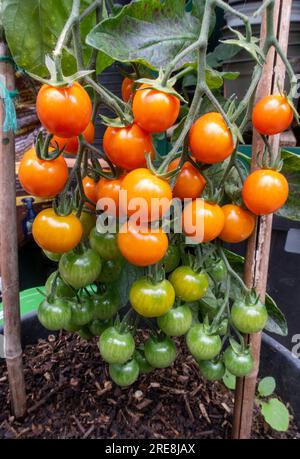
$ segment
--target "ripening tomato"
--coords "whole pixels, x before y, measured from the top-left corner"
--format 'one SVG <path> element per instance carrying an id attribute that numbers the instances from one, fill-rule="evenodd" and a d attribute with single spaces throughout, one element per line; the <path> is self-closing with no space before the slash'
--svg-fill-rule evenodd
<path id="1" fill-rule="evenodd" d="M 162 132 L 170 128 L 176 122 L 180 109 L 180 100 L 176 97 L 167 93 L 153 89 L 143 89 L 147 88 L 148 84 L 143 84 L 136 92 L 134 96 L 132 108 L 135 121 L 138 125 L 146 131 L 152 133 Z"/>
<path id="2" fill-rule="evenodd" d="M 72 154 L 77 154 L 78 150 L 79 143 L 78 141 L 78 137 L 76 136 L 68 138 L 64 138 L 56 136 L 54 136 L 51 141 L 51 145 L 55 148 L 58 144 L 59 149 L 63 149 L 64 154 L 65 153 Z M 93 121 L 90 121 L 87 127 L 82 133 L 85 139 L 89 144 L 93 144 L 94 140 L 94 126 L 92 122 Z"/>
<path id="3" fill-rule="evenodd" d="M 172 190 L 168 182 L 156 176 L 148 169 L 144 168 L 139 169 L 136 169 L 128 173 L 122 182 L 121 186 L 121 190 L 127 194 L 121 197 L 120 206 L 122 211 L 130 216 L 138 210 L 140 211 L 140 221 L 152 221 L 157 220 L 163 216 L 170 206 L 172 198 Z"/>
<path id="4" fill-rule="evenodd" d="M 275 170 L 265 169 L 261 169 L 253 172 L 248 176 L 244 183 L 242 191 L 242 196 L 245 204 L 252 213 L 256 215 L 264 215 L 276 212 L 279 209 L 284 205 L 288 197 L 289 187 L 287 180 L 282 174 Z"/>
<path id="5" fill-rule="evenodd" d="M 131 97 L 132 99 L 133 93 L 133 89 L 134 81 L 132 80 L 127 77 L 125 77 L 122 82 L 121 90 L 122 98 L 125 102 L 128 102 Z"/>
<path id="6" fill-rule="evenodd" d="M 122 226 L 118 235 L 118 243 L 121 253 L 126 260 L 135 265 L 140 266 L 146 266 L 154 264 L 161 260 L 164 256 L 168 247 L 168 237 L 162 229 L 153 229 L 146 227 L 139 227 L 129 222 Z"/>
<path id="7" fill-rule="evenodd" d="M 175 184 L 173 188 L 173 196 L 181 199 L 188 198 L 194 199 L 200 197 L 203 191 L 206 184 L 206 180 L 204 178 L 196 168 L 188 161 L 186 161 L 183 166 L 176 179 Z M 181 158 L 177 158 L 169 164 L 168 170 L 171 171 L 177 168 Z"/>
<path id="8" fill-rule="evenodd" d="M 243 241 L 247 239 L 252 233 L 254 229 L 255 225 L 255 219 L 254 215 L 247 211 L 236 205 L 228 204 L 221 207 L 225 217 L 225 223 L 223 229 L 218 237 L 222 240 L 229 243 L 238 243 Z"/>
<path id="9" fill-rule="evenodd" d="M 109 159 L 117 166 L 126 170 L 131 170 L 137 168 L 146 166 L 146 154 L 151 154 L 152 159 L 154 156 L 154 151 L 150 135 L 143 130 L 135 122 L 131 126 L 121 127 L 122 128 L 109 126 L 104 133 L 103 142 L 103 148 Z"/>
<path id="10" fill-rule="evenodd" d="M 271 95 L 263 98 L 258 102 L 254 108 L 252 116 L 253 125 L 258 132 L 263 135 L 273 135 L 278 134 L 288 129 L 293 120 L 293 111 L 286 97 L 279 95 Z"/>
<path id="11" fill-rule="evenodd" d="M 77 82 L 71 83 L 71 85 L 59 88 L 44 84 L 40 89 L 37 97 L 36 106 L 38 116 L 43 126 L 51 133 L 59 137 L 68 138 L 76 136 L 82 133 L 87 127 L 90 121 L 92 113 L 92 104 L 89 96 L 85 89 Z"/>
<path id="12" fill-rule="evenodd" d="M 221 114 L 215 112 L 211 112 L 202 116 L 195 122 L 190 131 L 189 138 L 190 149 L 193 155 L 197 160 L 207 164 L 217 163 L 224 160 L 234 152 L 234 145 L 232 135 Z"/>
<path id="13" fill-rule="evenodd" d="M 18 174 L 19 179 L 22 186 L 26 192 L 35 196 L 43 198 L 52 198 L 62 191 L 66 183 L 68 176 L 68 168 L 65 159 L 61 156 L 55 159 L 47 161 L 48 160 L 41 160 L 37 157 L 36 152 L 34 147 L 31 147 L 24 155 L 20 163 Z"/>
<path id="14" fill-rule="evenodd" d="M 202 199 L 196 199 L 184 207 L 183 216 L 183 228 L 186 235 L 193 238 L 199 242 L 208 242 L 213 240 L 219 236 L 224 226 L 225 220 L 224 214 L 221 207 L 217 204 L 207 202 Z"/>
<path id="15" fill-rule="evenodd" d="M 83 234 L 83 228 L 81 222 L 75 215 L 71 214 L 64 216 L 57 215 L 52 208 L 47 208 L 39 213 L 36 217 L 33 223 L 32 230 L 33 237 L 37 244 L 43 249 L 51 252 L 62 253 L 69 251 L 79 244 Z"/>
<path id="16" fill-rule="evenodd" d="M 87 198 L 91 201 L 96 204 L 97 202 L 98 197 L 97 186 L 97 182 L 92 178 L 88 176 L 85 176 L 82 181 L 84 191 Z M 93 206 L 91 205 L 90 205 L 91 207 Z"/>
<path id="17" fill-rule="evenodd" d="M 164 314 L 173 306 L 175 299 L 175 292 L 171 283 L 167 280 L 163 279 L 162 281 L 155 283 L 151 282 L 148 278 L 142 277 L 133 283 L 130 290 L 129 297 L 133 309 L 139 314 L 145 317 L 158 317 Z"/>
<path id="18" fill-rule="evenodd" d="M 119 177 L 114 179 L 109 179 L 102 177 L 97 184 L 97 201 L 101 199 L 108 199 L 112 200 L 113 208 L 104 205 L 102 210 L 106 210 L 110 214 L 115 214 L 117 217 L 119 214 L 119 193 L 121 188 L 121 184 L 125 176 L 124 174 Z"/>

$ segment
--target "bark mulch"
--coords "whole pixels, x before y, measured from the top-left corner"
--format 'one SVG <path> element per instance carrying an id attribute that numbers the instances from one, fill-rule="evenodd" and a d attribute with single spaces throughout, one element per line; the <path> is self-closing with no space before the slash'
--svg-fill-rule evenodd
<path id="1" fill-rule="evenodd" d="M 21 422 L 15 420 L 10 411 L 7 374 L 4 360 L 0 364 L 0 438 L 120 438 L 133 439 L 142 438 L 161 439 L 230 438 L 233 406 L 233 394 L 220 383 L 213 383 L 203 380 L 192 357 L 186 354 L 183 346 L 178 346 L 178 356 L 174 366 L 164 370 L 156 370 L 149 375 L 141 376 L 133 386 L 127 389 L 121 389 L 109 380 L 107 367 L 100 358 L 96 339 L 88 342 L 73 334 L 62 333 L 58 336 L 50 335 L 47 341 L 41 339 L 37 345 L 26 347 L 24 357 L 25 376 L 28 400 L 28 414 Z M 253 432 L 253 438 L 300 438 L 300 434 L 292 421 L 289 433 L 278 433 L 271 430 L 264 422 L 257 409 L 255 409 Z"/>

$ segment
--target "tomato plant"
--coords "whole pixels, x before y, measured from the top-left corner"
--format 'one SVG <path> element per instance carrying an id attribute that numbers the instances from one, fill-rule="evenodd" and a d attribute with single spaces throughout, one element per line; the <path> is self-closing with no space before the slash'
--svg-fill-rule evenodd
<path id="1" fill-rule="evenodd" d="M 85 287 L 94 282 L 98 277 L 101 272 L 102 263 L 100 256 L 92 249 L 77 249 L 65 253 L 61 258 L 59 262 L 59 272 L 61 276 L 68 284 L 77 289 Z"/>
<path id="2" fill-rule="evenodd" d="M 128 170 L 144 167 L 146 166 L 146 155 L 149 154 L 153 156 L 154 152 L 152 142 L 150 135 L 134 123 L 130 126 L 122 127 L 108 127 L 105 132 L 103 139 L 103 148 L 109 159 L 117 166 L 123 169 Z"/>
<path id="3" fill-rule="evenodd" d="M 53 136 L 51 142 L 52 148 L 58 146 L 64 153 L 73 154 L 77 154 L 79 146 L 78 138 L 77 136 L 65 138 L 56 136 Z M 82 134 L 86 142 L 93 145 L 94 139 L 94 133 L 95 135 L 94 125 L 91 120 L 85 129 Z"/>
<path id="4" fill-rule="evenodd" d="M 122 97 L 125 102 L 128 102 L 130 98 L 134 97 L 133 96 L 133 89 L 134 81 L 126 77 L 125 77 L 122 82 L 121 91 Z"/>
<path id="5" fill-rule="evenodd" d="M 150 365 L 145 356 L 144 350 L 140 348 L 138 350 L 137 348 L 134 354 L 134 358 L 137 362 L 139 366 L 139 370 L 140 374 L 144 374 L 143 373 L 147 374 L 153 371 L 153 367 Z"/>
<path id="6" fill-rule="evenodd" d="M 92 178 L 88 176 L 85 176 L 82 181 L 84 192 L 87 198 L 95 204 L 96 204 L 98 199 L 97 186 L 97 182 Z"/>
<path id="7" fill-rule="evenodd" d="M 238 352 L 235 351 L 231 345 L 225 350 L 223 358 L 225 365 L 228 371 L 235 376 L 240 377 L 248 375 L 251 371 L 253 367 L 253 358 L 250 351 L 246 350 Z"/>
<path id="8" fill-rule="evenodd" d="M 51 133 L 59 137 L 68 138 L 77 136 L 85 131 L 90 121 L 92 113 L 92 104 L 88 94 L 85 90 L 77 81 L 70 85 L 60 88 L 49 85 L 43 85 L 40 89 L 37 97 L 36 106 L 38 116 L 43 126 Z"/>
<path id="9" fill-rule="evenodd" d="M 168 337 L 161 339 L 151 337 L 145 342 L 144 349 L 145 356 L 150 365 L 154 368 L 166 368 L 170 366 L 175 361 L 176 355 L 176 347 L 174 342 Z"/>
<path id="10" fill-rule="evenodd" d="M 104 292 L 100 293 L 96 293 L 90 298 L 94 304 L 94 315 L 95 319 L 103 320 L 107 320 L 112 318 L 118 311 L 120 307 L 120 299 L 117 291 L 110 287 L 105 290 Z"/>
<path id="11" fill-rule="evenodd" d="M 126 362 L 131 358 L 133 354 L 135 349 L 135 345 L 134 340 L 132 336 L 129 332 L 123 332 L 118 330 L 114 327 L 108 327 L 101 335 L 99 341 L 99 347 L 101 355 L 105 361 L 111 364 L 122 364 Z"/>
<path id="12" fill-rule="evenodd" d="M 240 332 L 249 334 L 251 333 L 255 333 L 262 330 L 266 324 L 268 319 L 268 314 L 265 305 L 258 300 L 256 302 L 244 300 L 246 301 L 239 300 L 234 303 L 231 310 L 231 320 L 234 325 Z"/>
<path id="13" fill-rule="evenodd" d="M 81 301 L 73 300 L 70 302 L 71 308 L 71 315 L 70 324 L 77 326 L 83 326 L 89 323 L 93 319 L 95 311 L 95 306 L 92 300 L 88 297 L 83 297 L 79 299 Z"/>
<path id="14" fill-rule="evenodd" d="M 185 334 L 189 329 L 192 323 L 192 314 L 190 309 L 186 304 L 181 306 L 175 307 L 166 312 L 165 314 L 160 317 L 158 317 L 157 322 L 159 327 L 166 335 L 171 336 L 181 336 Z"/>
<path id="15" fill-rule="evenodd" d="M 106 260 L 117 260 L 120 256 L 120 252 L 118 246 L 117 238 L 116 234 L 108 232 L 102 233 L 97 231 L 96 226 L 91 231 L 89 239 L 91 247 L 100 255 L 101 259 Z"/>
<path id="16" fill-rule="evenodd" d="M 267 135 L 273 135 L 278 134 L 288 129 L 292 122 L 294 117 L 292 108 L 287 99 L 287 98 L 281 95 L 271 95 L 262 98 L 255 106 L 253 110 L 252 119 L 253 125 L 260 134 Z"/>
<path id="17" fill-rule="evenodd" d="M 103 331 L 112 326 L 112 321 L 110 320 L 104 320 L 104 321 L 97 319 L 95 319 L 91 321 L 89 325 L 89 329 L 93 336 L 95 336 L 100 337 L 100 336 L 103 332 Z"/>
<path id="18" fill-rule="evenodd" d="M 133 309 L 141 315 L 147 317 L 156 317 L 161 316 L 167 312 L 173 305 L 175 300 L 175 293 L 174 289 L 169 281 L 165 280 L 155 283 L 152 282 L 146 278 L 141 278 L 134 282 L 130 290 L 129 298 Z"/>
<path id="19" fill-rule="evenodd" d="M 68 177 L 68 170 L 66 162 L 62 156 L 52 160 L 43 160 L 38 158 L 34 147 L 31 147 L 24 155 L 20 163 L 18 174 L 19 179 L 22 186 L 26 192 L 35 196 L 43 198 L 50 198 L 55 196 L 63 190 Z"/>
<path id="20" fill-rule="evenodd" d="M 216 334 L 212 334 L 207 330 L 203 324 L 194 324 L 189 330 L 186 337 L 186 342 L 189 350 L 196 360 L 209 360 L 214 358 L 220 353 L 222 345 L 220 336 Z"/>
<path id="21" fill-rule="evenodd" d="M 115 207 L 113 211 L 112 210 L 113 215 L 119 215 L 119 200 L 120 196 L 119 195 L 121 188 L 121 184 L 125 175 L 121 175 L 120 177 L 114 179 L 110 179 L 103 177 L 100 179 L 97 185 L 97 200 L 104 199 L 109 199 L 113 202 Z M 109 207 L 106 211 L 109 213 Z"/>
<path id="22" fill-rule="evenodd" d="M 206 292 L 209 286 L 208 277 L 206 273 L 202 272 L 198 273 L 188 266 L 180 266 L 173 271 L 170 276 L 170 281 L 174 288 L 177 297 L 187 302 L 191 302 L 199 300 Z"/>
<path id="23" fill-rule="evenodd" d="M 170 94 L 150 88 L 147 89 L 148 84 L 143 84 L 136 92 L 133 99 L 133 115 L 136 123 L 147 132 L 154 133 L 166 131 L 169 128 L 174 124 L 179 114 L 180 106 L 180 102 L 178 98 Z"/>
<path id="24" fill-rule="evenodd" d="M 122 387 L 126 387 L 133 384 L 137 379 L 139 375 L 139 367 L 138 362 L 134 359 L 122 364 L 115 363 L 109 365 L 109 373 L 112 380 L 118 385 Z"/>
<path id="25" fill-rule="evenodd" d="M 200 360 L 198 364 L 202 375 L 207 379 L 212 381 L 221 380 L 223 377 L 225 373 L 225 367 L 224 363 L 220 360 Z"/>
<path id="26" fill-rule="evenodd" d="M 83 235 L 83 229 L 80 220 L 72 214 L 64 216 L 57 215 L 55 211 L 51 208 L 42 211 L 38 214 L 33 223 L 32 230 L 33 237 L 38 245 L 43 249 L 51 252 L 60 253 L 68 252 L 78 245 Z"/>
<path id="27" fill-rule="evenodd" d="M 162 261 L 164 267 L 165 273 L 169 273 L 175 269 L 179 265 L 181 257 L 180 255 L 180 251 L 177 245 L 171 244 L 169 244 L 167 251 Z"/>
<path id="28" fill-rule="evenodd" d="M 71 307 L 67 299 L 61 298 L 53 298 L 49 297 L 43 300 L 40 304 L 37 312 L 38 318 L 42 325 L 49 330 L 55 331 L 63 328 L 67 325 L 71 318 Z"/>
<path id="29" fill-rule="evenodd" d="M 123 265 L 123 262 L 121 258 L 113 260 L 104 260 L 102 263 L 102 268 L 100 273 L 97 279 L 98 282 L 105 283 L 112 283 L 118 280 L 121 274 Z"/>
<path id="30" fill-rule="evenodd" d="M 176 197 L 182 199 L 188 198 L 195 199 L 201 196 L 206 184 L 206 181 L 199 171 L 187 160 L 183 165 L 176 179 L 175 184 L 173 188 L 173 197 Z M 168 170 L 171 171 L 178 167 L 180 162 L 180 158 L 177 158 L 170 163 Z"/>
<path id="31" fill-rule="evenodd" d="M 289 187 L 287 180 L 282 174 L 277 171 L 269 169 L 261 169 L 251 173 L 245 180 L 242 191 L 242 196 L 245 204 L 252 213 L 256 215 L 266 215 L 275 212 L 284 205 L 288 197 Z"/>
<path id="32" fill-rule="evenodd" d="M 75 294 L 73 289 L 63 281 L 63 279 L 59 276 L 58 271 L 54 271 L 48 278 L 45 285 L 45 290 L 47 294 L 50 294 L 52 289 L 53 284 L 55 283 L 54 288 L 55 286 L 54 292 L 57 297 L 69 298 L 73 298 Z"/>
<path id="33" fill-rule="evenodd" d="M 207 202 L 201 199 L 196 199 L 185 206 L 183 213 L 183 228 L 186 235 L 193 238 L 199 242 L 210 242 L 218 237 L 223 229 L 225 222 L 225 217 L 221 208 L 218 204 Z M 201 230 L 198 237 L 196 230 L 199 226 Z"/>
<path id="34" fill-rule="evenodd" d="M 141 266 L 146 266 L 154 264 L 160 261 L 166 253 L 168 246 L 168 239 L 163 230 L 153 231 L 147 227 L 139 227 L 131 223 L 125 223 L 121 228 L 118 237 L 118 244 L 120 251 L 124 258 L 134 265 Z"/>
<path id="35" fill-rule="evenodd" d="M 222 230 L 219 236 L 220 239 L 226 242 L 231 243 L 238 243 L 243 241 L 249 237 L 252 233 L 254 229 L 255 225 L 255 217 L 251 213 L 236 205 L 228 204 L 221 207 L 225 217 L 225 222 Z"/>

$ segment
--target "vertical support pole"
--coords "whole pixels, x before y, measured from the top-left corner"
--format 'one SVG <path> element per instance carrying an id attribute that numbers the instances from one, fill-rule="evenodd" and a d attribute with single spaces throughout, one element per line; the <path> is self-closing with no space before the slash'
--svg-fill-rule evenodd
<path id="1" fill-rule="evenodd" d="M 20 336 L 20 315 L 19 300 L 17 226 L 16 219 L 15 163 L 15 154 L 14 133 L 11 131 L 5 134 L 2 130 L 5 116 L 3 104 L 0 100 L 0 260 L 2 283 L 2 291 L 4 315 L 4 347 L 7 366 L 13 414 L 18 418 L 22 417 L 26 411 L 26 398 L 22 359 L 22 352 Z M 9 90 L 15 89 L 14 68 L 10 63 L 6 62 L 0 62 L 0 76 L 3 82 Z M 7 56 L 8 50 L 4 42 L 0 42 L 0 57 Z"/>
<path id="2" fill-rule="evenodd" d="M 248 243 L 246 257 L 244 278 L 246 285 L 250 288 L 254 287 L 261 300 L 265 301 L 272 229 L 273 215 L 267 215 L 257 219 L 256 228 Z M 251 335 L 245 335 L 245 341 L 250 345 L 254 360 L 254 369 L 247 377 L 237 379 L 232 434 L 233 439 L 250 439 L 256 386 L 260 358 L 261 338 L 261 332 Z M 279 56 L 272 49 L 270 49 L 256 96 L 257 101 L 266 95 L 278 93 L 277 84 L 283 89 L 286 71 L 285 67 Z M 292 0 L 276 0 L 274 12 L 274 25 L 281 48 L 287 53 L 291 12 Z M 264 145 L 258 134 L 254 132 L 253 138 L 252 161 L 251 166 L 252 170 L 257 169 L 257 160 L 260 152 L 263 151 Z M 280 135 L 270 138 L 270 144 L 275 156 L 279 154 Z M 266 34 L 265 18 L 263 18 L 261 30 L 261 41 L 263 44 Z"/>

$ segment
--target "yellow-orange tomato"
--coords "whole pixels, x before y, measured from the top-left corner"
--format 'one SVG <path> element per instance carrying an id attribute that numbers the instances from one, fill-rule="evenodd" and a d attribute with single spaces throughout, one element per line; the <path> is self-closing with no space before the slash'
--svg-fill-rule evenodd
<path id="1" fill-rule="evenodd" d="M 58 144 L 59 149 L 63 149 L 64 153 L 73 154 L 77 154 L 78 150 L 78 138 L 77 136 L 68 138 L 61 138 L 63 137 L 54 136 L 51 141 L 51 145 L 55 148 Z M 87 127 L 83 132 L 82 134 L 87 142 L 92 145 L 94 141 L 94 126 L 92 122 L 93 121 L 90 121 Z"/>
<path id="2" fill-rule="evenodd" d="M 85 90 L 77 81 L 70 85 L 60 88 L 51 86 L 46 84 L 41 87 L 38 94 L 36 103 L 37 113 L 42 125 L 51 133 L 60 137 L 67 138 L 77 136 L 83 132 L 87 127 L 90 121 L 92 113 L 92 104 L 89 95 Z"/>
<path id="3" fill-rule="evenodd" d="M 141 221 L 150 221 L 157 220 L 163 216 L 170 206 L 172 198 L 172 190 L 168 182 L 156 176 L 148 169 L 140 168 L 141 169 L 136 169 L 128 173 L 122 182 L 121 187 L 122 191 L 127 193 L 122 198 L 120 202 L 120 206 L 123 212 L 132 215 L 138 210 L 143 210 L 143 214 L 140 215 Z"/>
<path id="4" fill-rule="evenodd" d="M 152 133 L 163 132 L 172 126 L 177 119 L 180 109 L 180 102 L 178 98 L 170 94 L 153 89 L 143 89 L 150 85 L 144 83 L 134 95 L 132 108 L 135 121 L 138 125 L 146 131 Z"/>
<path id="5" fill-rule="evenodd" d="M 252 116 L 253 125 L 258 132 L 263 135 L 273 135 L 278 134 L 288 129 L 292 122 L 293 118 L 293 111 L 286 98 L 286 97 L 279 95 L 271 95 L 263 98 L 258 102 L 254 108 Z"/>
<path id="6" fill-rule="evenodd" d="M 181 199 L 188 198 L 194 199 L 201 196 L 202 193 L 206 184 L 206 180 L 196 168 L 188 161 L 186 161 L 183 166 L 181 170 L 177 176 L 175 184 L 173 188 L 173 196 Z M 168 170 L 171 171 L 177 168 L 181 159 L 179 158 L 172 161 L 169 165 Z"/>
<path id="7" fill-rule="evenodd" d="M 37 157 L 36 152 L 34 147 L 31 147 L 24 155 L 20 163 L 18 174 L 19 179 L 22 186 L 26 192 L 35 196 L 43 198 L 52 198 L 62 191 L 68 178 L 68 168 L 65 159 L 61 156 L 52 160 L 41 160 Z"/>
<path id="8" fill-rule="evenodd" d="M 190 131 L 189 136 L 189 142 L 191 151 L 193 155 L 197 160 L 207 164 L 211 164 L 220 162 L 224 160 L 233 153 L 234 149 L 233 139 L 231 133 L 222 116 L 220 113 L 212 112 L 202 116 L 195 122 Z"/>
<path id="9" fill-rule="evenodd" d="M 97 189 L 96 187 L 97 195 L 97 201 L 103 198 L 107 198 L 111 199 L 115 203 L 116 215 L 117 217 L 119 214 L 119 195 L 121 187 L 121 184 L 125 176 L 125 174 L 117 178 L 113 179 L 109 179 L 102 177 L 97 184 Z M 107 209 L 107 213 L 115 213 L 113 212 L 109 212 L 109 209 Z"/>
<path id="10" fill-rule="evenodd" d="M 168 240 L 167 236 L 162 229 L 154 229 L 152 230 L 146 226 L 142 228 L 127 221 L 121 228 L 118 237 L 118 246 L 124 258 L 131 263 L 138 266 L 146 266 L 154 264 L 161 260 L 164 256 L 168 247 Z"/>
<path id="11" fill-rule="evenodd" d="M 32 232 L 34 239 L 39 246 L 44 250 L 56 253 L 63 253 L 71 250 L 80 243 L 83 233 L 83 228 L 79 219 L 72 213 L 66 216 L 58 216 L 51 207 L 40 212 L 34 220 L 32 228 Z"/>
<path id="12" fill-rule="evenodd" d="M 108 127 L 105 132 L 103 139 L 103 149 L 111 161 L 116 165 L 125 170 L 131 170 L 140 167 L 146 167 L 146 154 L 150 153 L 152 158 L 154 157 L 154 152 L 152 142 L 150 135 L 143 130 L 135 123 L 132 125 L 120 128 L 116 127 Z"/>
<path id="13" fill-rule="evenodd" d="M 247 177 L 244 183 L 242 191 L 242 197 L 247 208 L 255 215 L 264 215 L 276 212 L 278 210 L 284 205 L 288 197 L 289 189 L 288 183 L 284 175 L 275 170 L 265 169 L 261 169 L 253 172 Z"/>
<path id="14" fill-rule="evenodd" d="M 92 178 L 88 176 L 85 176 L 82 181 L 85 194 L 87 198 L 91 201 L 96 204 L 98 199 L 97 184 L 97 182 Z"/>
<path id="15" fill-rule="evenodd" d="M 208 242 L 217 238 L 220 234 L 224 226 L 225 220 L 224 214 L 221 208 L 218 204 L 207 202 L 202 199 L 197 199 L 185 206 L 183 213 L 183 229 L 185 234 L 190 237 L 195 239 L 196 242 Z"/>
<path id="16" fill-rule="evenodd" d="M 255 219 L 254 215 L 247 211 L 236 205 L 228 204 L 221 207 L 225 217 L 225 223 L 222 231 L 219 236 L 220 239 L 226 242 L 231 243 L 238 243 L 243 241 L 247 239 L 252 233 L 254 229 L 255 225 Z"/>
<path id="17" fill-rule="evenodd" d="M 134 81 L 126 77 L 125 77 L 122 82 L 121 90 L 122 98 L 125 102 L 128 102 L 129 100 L 133 95 L 133 89 Z"/>

